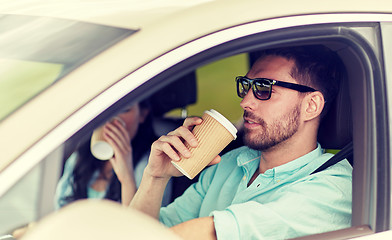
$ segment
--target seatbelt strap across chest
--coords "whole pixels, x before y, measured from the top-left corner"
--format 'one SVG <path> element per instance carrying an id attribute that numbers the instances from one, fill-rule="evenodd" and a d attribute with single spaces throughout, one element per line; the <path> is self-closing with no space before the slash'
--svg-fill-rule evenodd
<path id="1" fill-rule="evenodd" d="M 310 174 L 310 175 L 321 171 L 337 163 L 353 154 L 353 142 L 348 143 L 345 147 L 332 157 L 326 162 Z"/>

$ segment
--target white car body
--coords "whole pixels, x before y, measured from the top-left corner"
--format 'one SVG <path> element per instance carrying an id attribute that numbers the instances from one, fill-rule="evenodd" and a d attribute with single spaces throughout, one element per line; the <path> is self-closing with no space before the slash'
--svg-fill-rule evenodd
<path id="1" fill-rule="evenodd" d="M 57 18 L 72 25 L 80 23 L 96 26 L 103 26 L 109 31 L 117 28 L 119 37 L 102 44 L 102 49 L 83 61 L 54 83 L 47 87 L 0 119 L 0 214 L 0 236 L 9 234 L 14 228 L 42 218 L 53 211 L 52 204 L 56 183 L 61 174 L 63 156 L 67 143 L 80 138 L 113 115 L 126 99 L 131 102 L 152 94 L 174 80 L 167 76 L 193 71 L 199 66 L 233 55 L 265 47 L 315 42 L 324 43 L 340 53 L 348 68 L 350 77 L 363 76 L 357 84 L 363 87 L 355 91 L 351 99 L 355 120 L 353 125 L 354 157 L 353 198 L 352 228 L 311 236 L 307 238 L 336 239 L 363 237 L 359 239 L 384 239 L 392 237 L 391 188 L 392 110 L 392 2 L 379 0 L 367 2 L 333 0 L 321 2 L 303 0 L 292 2 L 282 1 L 266 2 L 258 0 L 204 0 L 190 1 L 168 0 L 118 0 L 110 1 L 68 0 L 44 1 L 15 0 L 0 2 L 0 27 L 2 16 L 31 17 L 30 29 Z M 4 35 L 0 28 L 0 48 L 6 43 L 12 48 L 7 39 L 11 34 L 24 34 L 17 31 L 9 31 Z M 23 191 L 18 186 L 35 183 Z M 0 61 L 4 57 L 0 49 Z M 23 200 L 31 203 L 24 206 Z M 97 30 L 97 40 L 101 33 Z M 11 215 L 15 220 L 8 220 Z"/>

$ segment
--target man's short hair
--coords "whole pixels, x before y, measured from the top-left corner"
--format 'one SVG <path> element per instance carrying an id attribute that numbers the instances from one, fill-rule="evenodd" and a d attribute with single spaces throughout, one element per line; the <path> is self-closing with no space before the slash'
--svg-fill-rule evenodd
<path id="1" fill-rule="evenodd" d="M 303 46 L 287 47 L 272 49 L 268 49 L 258 52 L 258 57 L 262 58 L 268 55 L 278 56 L 283 57 L 289 60 L 293 60 L 295 64 L 291 72 L 291 76 L 300 84 L 309 86 L 319 91 L 323 94 L 325 101 L 325 105 L 321 114 L 322 118 L 326 114 L 330 107 L 339 90 L 340 81 L 344 75 L 344 64 L 335 52 L 323 45 L 305 45 Z"/>

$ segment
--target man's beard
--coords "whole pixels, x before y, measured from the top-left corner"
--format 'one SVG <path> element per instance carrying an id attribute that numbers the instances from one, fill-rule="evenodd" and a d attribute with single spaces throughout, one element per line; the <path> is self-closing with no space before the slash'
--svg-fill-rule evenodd
<path id="1" fill-rule="evenodd" d="M 263 151 L 271 148 L 285 141 L 294 135 L 298 131 L 300 110 L 299 106 L 296 106 L 292 111 L 286 114 L 275 119 L 269 126 L 263 119 L 259 118 L 252 113 L 244 111 L 244 117 L 248 117 L 262 126 L 259 133 L 254 133 L 255 130 L 249 130 L 246 128 L 244 128 L 244 144 L 253 149 Z"/>

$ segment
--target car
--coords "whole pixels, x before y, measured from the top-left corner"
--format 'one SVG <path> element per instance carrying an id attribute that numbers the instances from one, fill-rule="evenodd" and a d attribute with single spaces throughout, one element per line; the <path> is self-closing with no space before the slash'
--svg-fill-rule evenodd
<path id="1" fill-rule="evenodd" d="M 388 1 L 312 1 L 306 0 L 269 2 L 257 0 L 198 0 L 190 1 L 168 0 L 157 1 L 125 0 L 85 0 L 73 1 L 13 0 L 0 3 L 0 153 L 0 236 L 9 237 L 13 230 L 32 222 L 44 219 L 54 211 L 53 198 L 57 182 L 62 173 L 64 161 L 80 142 L 88 140 L 93 130 L 132 104 L 148 97 L 153 100 L 154 130 L 160 135 L 180 126 L 186 115 L 201 115 L 204 110 L 216 109 L 234 123 L 239 123 L 242 112 L 235 91 L 234 76 L 246 74 L 258 50 L 277 47 L 321 44 L 335 51 L 344 63 L 347 75 L 341 86 L 339 96 L 320 127 L 319 141 L 325 149 L 340 150 L 353 145 L 350 160 L 353 166 L 352 224 L 350 228 L 303 237 L 303 239 L 345 239 L 359 237 L 363 239 L 392 238 L 391 214 L 392 74 L 392 4 Z M 175 190 L 178 196 L 190 182 L 180 177 Z M 233 142 L 233 147 L 242 143 Z"/>

